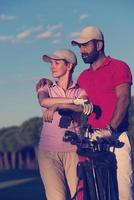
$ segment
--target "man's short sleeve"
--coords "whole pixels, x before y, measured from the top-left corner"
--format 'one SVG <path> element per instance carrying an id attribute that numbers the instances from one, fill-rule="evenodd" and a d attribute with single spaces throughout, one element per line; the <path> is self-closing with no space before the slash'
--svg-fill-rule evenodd
<path id="1" fill-rule="evenodd" d="M 132 84 L 132 75 L 130 69 L 128 65 L 122 62 L 120 63 L 119 64 L 115 66 L 114 77 L 113 76 L 114 85 L 117 86 L 121 84 L 126 83 Z"/>

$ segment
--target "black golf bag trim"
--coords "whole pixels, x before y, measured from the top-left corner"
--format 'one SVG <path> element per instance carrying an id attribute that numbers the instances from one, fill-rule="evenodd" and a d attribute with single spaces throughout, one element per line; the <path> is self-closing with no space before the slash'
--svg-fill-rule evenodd
<path id="1" fill-rule="evenodd" d="M 90 156 L 90 152 L 89 154 L 89 158 L 83 156 L 78 158 L 80 159 L 80 160 L 77 166 L 77 170 L 78 182 L 76 193 L 73 199 L 76 200 L 118 200 L 118 186 L 117 182 L 116 165 L 116 159 L 114 153 L 110 152 L 93 152 Z"/>
<path id="2" fill-rule="evenodd" d="M 120 148 L 124 145 L 123 144 L 117 140 L 101 139 L 97 141 L 90 141 L 89 138 L 83 137 L 84 136 L 79 136 L 75 133 L 68 131 L 67 131 L 64 138 L 64 141 L 70 141 L 72 145 L 77 145 L 77 151 L 79 158 L 79 162 L 77 168 L 78 183 L 76 192 L 72 200 L 119 200 L 118 194 L 117 173 L 117 165 L 116 158 L 114 153 L 114 149 L 115 147 Z M 110 147 L 113 147 L 113 152 L 110 151 Z"/>

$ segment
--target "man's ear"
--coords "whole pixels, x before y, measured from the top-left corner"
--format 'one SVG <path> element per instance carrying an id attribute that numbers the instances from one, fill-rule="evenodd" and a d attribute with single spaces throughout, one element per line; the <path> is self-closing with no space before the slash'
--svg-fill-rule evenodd
<path id="1" fill-rule="evenodd" d="M 98 51 L 102 49 L 103 47 L 103 43 L 100 39 L 100 41 L 97 41 L 97 49 Z"/>

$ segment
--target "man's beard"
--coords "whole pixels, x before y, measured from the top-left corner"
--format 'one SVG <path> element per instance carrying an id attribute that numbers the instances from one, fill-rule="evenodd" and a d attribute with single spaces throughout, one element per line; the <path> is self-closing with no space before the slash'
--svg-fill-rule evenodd
<path id="1" fill-rule="evenodd" d="M 82 53 L 82 58 L 85 64 L 86 63 L 92 64 L 98 59 L 99 55 L 99 50 L 98 52 L 95 48 L 91 53 Z"/>

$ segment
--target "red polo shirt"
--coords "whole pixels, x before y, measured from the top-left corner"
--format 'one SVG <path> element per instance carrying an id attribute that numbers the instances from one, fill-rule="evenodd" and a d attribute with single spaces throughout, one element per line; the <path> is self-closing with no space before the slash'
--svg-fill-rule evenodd
<path id="1" fill-rule="evenodd" d="M 114 59 L 109 56 L 104 60 L 104 63 L 95 71 L 94 72 L 92 68 L 87 69 L 81 73 L 78 79 L 78 84 L 81 88 L 85 89 L 87 93 L 89 98 L 92 102 L 92 103 L 96 105 L 95 110 L 96 113 L 92 113 L 89 117 L 89 124 L 94 128 L 103 128 L 108 124 L 110 123 L 113 114 L 117 101 L 117 97 L 115 91 L 116 86 L 117 86 L 124 83 L 128 83 L 132 84 L 132 77 L 131 72 L 127 64 L 122 61 L 115 59 Z"/>

